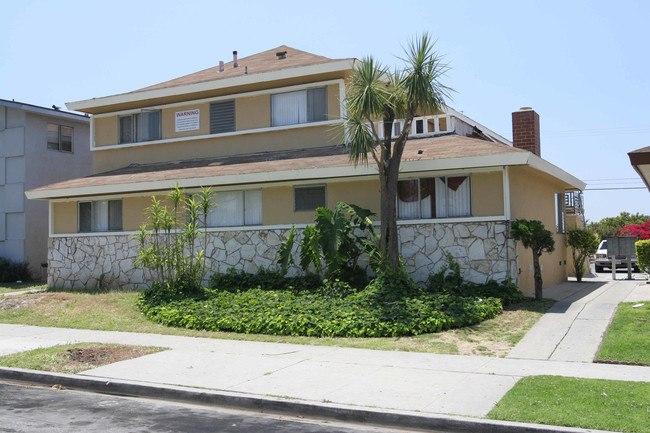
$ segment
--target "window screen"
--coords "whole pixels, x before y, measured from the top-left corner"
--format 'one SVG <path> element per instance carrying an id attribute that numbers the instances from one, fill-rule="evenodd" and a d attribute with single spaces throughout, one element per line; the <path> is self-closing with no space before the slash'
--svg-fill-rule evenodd
<path id="1" fill-rule="evenodd" d="M 213 134 L 229 132 L 235 131 L 235 100 L 220 102 L 210 104 L 210 133 Z"/>
<path id="2" fill-rule="evenodd" d="M 326 207 L 326 190 L 325 186 L 311 186 L 307 187 L 294 187 L 294 196 L 295 200 L 294 209 L 296 211 L 307 211 L 314 210 L 319 207 Z"/>

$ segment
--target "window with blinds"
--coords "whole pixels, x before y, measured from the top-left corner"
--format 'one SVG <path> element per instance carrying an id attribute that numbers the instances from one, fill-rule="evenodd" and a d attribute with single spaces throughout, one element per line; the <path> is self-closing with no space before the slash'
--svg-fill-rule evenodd
<path id="1" fill-rule="evenodd" d="M 471 178 L 466 176 L 434 177 L 398 181 L 398 219 L 404 220 L 471 216 Z"/>
<path id="2" fill-rule="evenodd" d="M 327 87 L 322 87 L 298 91 L 275 94 L 271 95 L 271 126 L 279 126 L 322 121 L 327 120 Z"/>
<path id="3" fill-rule="evenodd" d="M 210 105 L 210 134 L 215 134 L 235 131 L 235 100 L 227 101 L 212 103 Z"/>
<path id="4" fill-rule="evenodd" d="M 119 117 L 119 144 L 152 141 L 161 139 L 161 114 L 160 110 L 143 110 L 142 112 Z"/>
<path id="5" fill-rule="evenodd" d="M 237 226 L 262 225 L 262 189 L 255 190 L 222 191 L 214 193 L 212 200 L 215 206 L 210 209 L 207 218 L 207 227 L 228 227 Z"/>

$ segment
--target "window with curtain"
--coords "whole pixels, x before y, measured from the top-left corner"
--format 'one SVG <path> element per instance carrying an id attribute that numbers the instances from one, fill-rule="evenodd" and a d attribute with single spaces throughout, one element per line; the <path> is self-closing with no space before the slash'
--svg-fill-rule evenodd
<path id="1" fill-rule="evenodd" d="M 143 110 L 142 112 L 119 117 L 119 144 L 128 143 L 143 142 L 157 140 L 161 139 L 161 110 Z"/>
<path id="2" fill-rule="evenodd" d="M 100 201 L 78 202 L 78 230 L 80 233 L 87 232 L 95 232 L 118 231 L 122 231 L 122 200 L 98 200 Z"/>
<path id="3" fill-rule="evenodd" d="M 404 220 L 471 216 L 471 180 L 469 176 L 456 176 L 454 177 L 435 177 L 405 180 L 398 182 L 398 219 Z"/>
<path id="4" fill-rule="evenodd" d="M 213 201 L 216 206 L 212 207 L 207 217 L 207 227 L 214 227 L 242 226 L 249 225 L 262 225 L 262 192 L 259 188 L 258 190 L 232 191 L 224 191 L 216 192 L 213 196 Z"/>
<path id="5" fill-rule="evenodd" d="M 327 120 L 327 91 L 326 87 L 317 88 L 271 95 L 271 126 L 279 126 Z"/>

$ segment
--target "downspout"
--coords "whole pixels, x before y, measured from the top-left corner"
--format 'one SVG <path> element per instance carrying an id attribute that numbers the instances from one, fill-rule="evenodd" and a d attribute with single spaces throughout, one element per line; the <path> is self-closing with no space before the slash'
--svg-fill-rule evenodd
<path id="1" fill-rule="evenodd" d="M 511 213 L 510 212 L 510 194 L 509 175 L 508 166 L 503 166 L 503 186 L 504 208 L 504 214 L 505 218 L 506 226 L 504 234 L 505 238 L 506 258 L 507 269 L 506 270 L 506 277 L 508 281 L 512 279 L 511 267 L 509 255 L 510 226 Z"/>

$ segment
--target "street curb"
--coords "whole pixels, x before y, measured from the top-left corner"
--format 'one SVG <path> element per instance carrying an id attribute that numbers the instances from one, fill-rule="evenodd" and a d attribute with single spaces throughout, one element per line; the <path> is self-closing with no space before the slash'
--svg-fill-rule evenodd
<path id="1" fill-rule="evenodd" d="M 154 399 L 246 410 L 261 413 L 331 420 L 358 424 L 454 433 L 594 433 L 599 431 L 594 430 L 490 420 L 431 414 L 415 414 L 410 412 L 373 409 L 325 403 L 314 403 L 297 400 L 268 397 L 254 396 L 224 391 L 206 390 L 167 385 L 138 383 L 109 379 L 0 367 L 0 380 L 50 386 L 59 385 L 65 388 L 113 395 Z"/>

